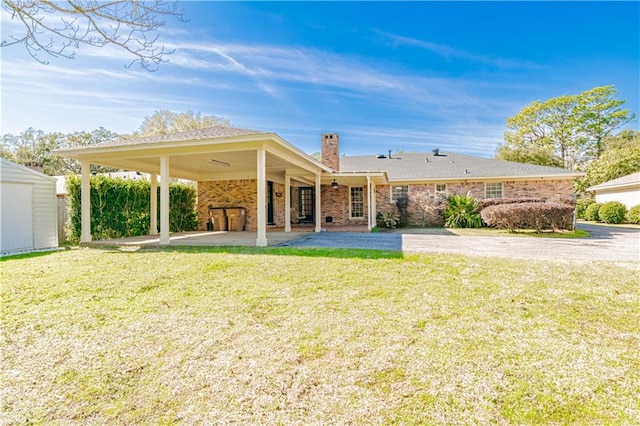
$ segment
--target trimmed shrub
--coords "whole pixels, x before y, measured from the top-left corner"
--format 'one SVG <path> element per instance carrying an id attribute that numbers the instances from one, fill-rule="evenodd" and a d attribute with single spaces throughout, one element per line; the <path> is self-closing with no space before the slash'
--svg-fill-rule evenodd
<path id="1" fill-rule="evenodd" d="M 91 234 L 94 239 L 106 239 L 144 235 L 149 235 L 150 219 L 150 183 L 145 180 L 138 180 L 115 178 L 103 175 L 91 176 Z M 169 226 L 171 232 L 189 231 L 197 229 L 197 215 L 195 209 L 197 192 L 195 187 L 191 185 L 178 183 L 170 183 L 169 188 L 170 209 Z M 81 176 L 69 176 L 67 180 L 69 219 L 67 225 L 67 239 L 71 242 L 77 242 L 81 234 Z"/>
<path id="2" fill-rule="evenodd" d="M 544 202 L 544 200 L 540 198 L 532 197 L 521 197 L 519 198 L 488 198 L 482 199 L 477 201 L 478 211 L 481 212 L 485 208 L 494 205 L 506 204 L 527 203 L 540 202 Z"/>
<path id="3" fill-rule="evenodd" d="M 605 223 L 612 224 L 619 224 L 623 222 L 625 217 L 626 211 L 626 206 L 620 202 L 616 201 L 610 201 L 603 204 L 599 207 L 598 214 L 599 220 Z"/>
<path id="4" fill-rule="evenodd" d="M 551 203 L 556 203 L 568 205 L 572 206 L 576 206 L 577 202 L 576 198 L 573 196 L 559 195 L 555 195 L 546 200 L 546 202 Z"/>
<path id="5" fill-rule="evenodd" d="M 640 204 L 635 206 L 630 209 L 629 210 L 626 215 L 626 221 L 633 224 L 640 224 Z"/>
<path id="6" fill-rule="evenodd" d="M 533 229 L 539 232 L 543 230 L 548 230 L 573 229 L 573 206 L 559 203 L 543 203 L 535 202 L 532 203 L 499 204 L 485 208 L 481 212 L 482 219 L 490 226 L 501 229 L 506 229 L 513 231 L 520 229 Z"/>
<path id="7" fill-rule="evenodd" d="M 469 195 L 461 195 L 453 194 L 447 197 L 446 206 L 444 211 L 445 223 L 445 227 L 452 228 L 478 228 L 482 226 L 482 219 L 477 209 L 477 204 L 474 198 Z"/>
<path id="8" fill-rule="evenodd" d="M 589 206 L 595 203 L 595 200 L 592 198 L 580 198 L 576 203 L 576 217 L 579 219 L 586 219 L 586 211 Z"/>
<path id="9" fill-rule="evenodd" d="M 589 221 L 596 221 L 596 222 L 600 220 L 598 215 L 599 209 L 600 208 L 602 204 L 598 203 L 594 203 L 589 205 L 586 209 L 584 216 L 585 219 Z"/>

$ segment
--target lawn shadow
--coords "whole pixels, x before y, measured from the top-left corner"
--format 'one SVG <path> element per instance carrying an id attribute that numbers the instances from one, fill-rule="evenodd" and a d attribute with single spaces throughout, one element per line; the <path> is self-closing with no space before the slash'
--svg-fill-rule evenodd
<path id="1" fill-rule="evenodd" d="M 113 253 L 130 254 L 134 255 L 139 254 L 163 252 L 192 253 L 196 254 L 205 253 L 224 253 L 233 254 L 256 255 L 293 256 L 327 258 L 347 258 L 370 259 L 400 259 L 405 258 L 401 250 L 393 250 L 358 248 L 301 247 L 253 247 L 231 246 L 195 246 L 177 245 L 164 247 L 154 246 L 144 247 L 118 246 L 110 246 L 92 247 L 88 249 L 95 249 L 106 250 Z"/>
<path id="2" fill-rule="evenodd" d="M 0 262 L 30 258 L 46 256 L 65 250 L 62 248 L 57 248 L 55 249 L 46 250 L 40 251 L 36 251 L 24 253 L 8 254 L 0 257 Z"/>
<path id="3" fill-rule="evenodd" d="M 591 238 L 600 239 L 611 239 L 618 235 L 624 234 L 625 235 L 640 235 L 640 229 L 631 227 L 616 226 L 598 225 L 582 223 L 578 223 L 576 227 L 580 229 L 589 233 Z"/>

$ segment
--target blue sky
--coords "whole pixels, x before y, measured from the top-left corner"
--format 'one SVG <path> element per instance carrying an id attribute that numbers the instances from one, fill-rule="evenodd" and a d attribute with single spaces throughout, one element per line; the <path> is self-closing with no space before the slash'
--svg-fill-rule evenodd
<path id="1" fill-rule="evenodd" d="M 502 140 L 506 119 L 534 100 L 579 93 L 600 85 L 615 85 L 628 108 L 639 116 L 640 78 L 640 2 L 287 2 L 200 2 L 182 2 L 188 22 L 171 21 L 161 29 L 159 42 L 176 51 L 153 74 L 136 67 L 124 68 L 131 61 L 122 51 L 80 47 L 75 60 L 50 58 L 50 65 L 38 64 L 20 46 L 2 47 L 2 133 L 18 133 L 30 126 L 48 132 L 89 131 L 101 126 L 120 133 L 133 132 L 154 110 L 193 111 L 227 118 L 237 127 L 275 132 L 308 153 L 319 150 L 321 132 L 337 132 L 341 139 L 341 152 L 349 155 L 382 153 L 390 150 L 429 151 L 433 148 L 490 157 Z M 2 39 L 17 27 L 2 10 Z M 638 121 L 626 127 L 638 128 Z"/>

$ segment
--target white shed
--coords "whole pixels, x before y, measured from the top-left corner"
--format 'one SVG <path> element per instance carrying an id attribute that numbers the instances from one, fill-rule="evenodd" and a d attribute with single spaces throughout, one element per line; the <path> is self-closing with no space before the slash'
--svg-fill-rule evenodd
<path id="1" fill-rule="evenodd" d="M 0 158 L 0 254 L 7 254 L 54 248 L 58 246 L 57 217 L 56 179 L 31 169 Z"/>
<path id="2" fill-rule="evenodd" d="M 640 172 L 630 174 L 586 189 L 595 192 L 595 198 L 596 202 L 601 203 L 612 201 L 618 201 L 626 205 L 628 209 L 640 204 Z"/>

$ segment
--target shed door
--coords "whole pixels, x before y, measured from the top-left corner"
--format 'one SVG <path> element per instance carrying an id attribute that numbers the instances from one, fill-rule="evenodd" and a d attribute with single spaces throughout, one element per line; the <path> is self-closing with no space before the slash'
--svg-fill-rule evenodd
<path id="1" fill-rule="evenodd" d="M 31 184 L 8 183 L 2 183 L 1 192 L 1 212 L 0 245 L 2 251 L 29 249 L 33 248 L 34 243 L 33 240 L 32 190 L 33 188 Z"/>

